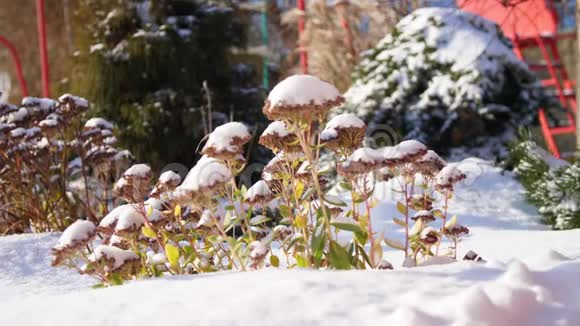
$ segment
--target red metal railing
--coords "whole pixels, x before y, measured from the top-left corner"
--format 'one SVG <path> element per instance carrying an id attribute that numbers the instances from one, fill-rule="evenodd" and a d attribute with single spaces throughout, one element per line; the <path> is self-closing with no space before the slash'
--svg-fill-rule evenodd
<path id="1" fill-rule="evenodd" d="M 26 81 L 23 74 L 22 65 L 16 49 L 14 45 L 4 37 L 0 36 L 0 43 L 4 45 L 9 51 L 11 55 L 15 68 L 17 77 L 23 98 L 24 97 L 28 96 L 28 90 Z"/>

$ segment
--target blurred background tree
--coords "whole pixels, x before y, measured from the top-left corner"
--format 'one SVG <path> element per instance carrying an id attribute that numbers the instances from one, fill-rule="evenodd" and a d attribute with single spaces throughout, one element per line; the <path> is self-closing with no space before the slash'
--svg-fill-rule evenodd
<path id="1" fill-rule="evenodd" d="M 243 64 L 234 64 L 230 57 L 230 48 L 244 48 L 246 40 L 245 28 L 232 1 L 188 1 L 166 0 L 137 1 L 101 0 L 82 0 L 75 14 L 76 26 L 84 27 L 80 32 L 82 36 L 75 39 L 78 50 L 74 56 L 74 69 L 70 81 L 70 90 L 93 101 L 92 113 L 101 116 L 115 123 L 119 128 L 121 142 L 136 156 L 137 160 L 150 162 L 156 167 L 171 162 L 192 163 L 194 158 L 195 149 L 204 136 L 214 127 L 232 119 L 255 122 L 258 117 L 261 101 L 261 95 L 251 67 Z"/>

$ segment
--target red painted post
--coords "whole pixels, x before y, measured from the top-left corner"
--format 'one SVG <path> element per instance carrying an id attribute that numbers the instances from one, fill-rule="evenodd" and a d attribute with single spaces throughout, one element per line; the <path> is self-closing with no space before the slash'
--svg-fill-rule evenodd
<path id="1" fill-rule="evenodd" d="M 20 86 L 22 98 L 28 96 L 28 90 L 25 78 L 23 72 L 21 62 L 16 49 L 14 45 L 5 38 L 0 35 L 0 41 L 9 51 L 12 57 L 16 71 L 17 78 Z"/>
<path id="2" fill-rule="evenodd" d="M 305 0 L 298 0 L 297 7 L 301 12 L 298 23 L 299 41 L 302 36 L 305 28 L 305 15 L 306 13 Z M 302 73 L 307 74 L 308 72 L 308 54 L 304 46 L 300 40 L 299 43 L 300 51 L 300 62 L 302 69 Z"/>
<path id="3" fill-rule="evenodd" d="M 42 93 L 44 97 L 50 97 L 50 92 L 49 69 L 47 47 L 46 31 L 45 12 L 44 0 L 36 0 L 37 27 L 39 40 L 40 59 L 41 69 Z"/>

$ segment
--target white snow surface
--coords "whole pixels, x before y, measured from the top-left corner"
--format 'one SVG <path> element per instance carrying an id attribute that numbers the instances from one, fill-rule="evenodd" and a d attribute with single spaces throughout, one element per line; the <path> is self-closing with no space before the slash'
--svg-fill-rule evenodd
<path id="1" fill-rule="evenodd" d="M 456 165 L 467 174 L 467 179 L 456 185 L 456 194 L 450 201 L 450 214 L 457 214 L 460 223 L 470 228 L 470 235 L 459 245 L 459 257 L 471 249 L 485 259 L 487 263 L 430 261 L 416 268 L 402 268 L 402 253 L 385 247 L 384 257 L 396 268 L 390 271 L 324 271 L 299 269 L 283 270 L 271 268 L 254 272 L 228 272 L 133 281 L 121 286 L 102 289 L 90 289 L 95 280 L 67 269 L 50 267 L 50 249 L 57 241 L 59 234 L 29 234 L 0 237 L 0 325 L 9 325 L 255 325 L 484 325 L 513 326 L 577 325 L 580 315 L 580 287 L 577 282 L 580 271 L 580 230 L 552 231 L 537 223 L 538 212 L 524 201 L 522 188 L 511 175 L 479 159 L 468 159 Z M 391 219 L 397 212 L 391 182 L 377 184 L 375 195 L 380 202 L 372 212 L 373 228 L 393 239 L 401 239 L 402 231 Z"/>
<path id="2" fill-rule="evenodd" d="M 329 101 L 335 100 L 341 96 L 338 90 L 332 85 L 319 79 L 317 77 L 309 75 L 294 75 L 285 79 L 274 87 L 268 96 L 268 100 L 271 106 L 296 105 L 322 104 Z"/>

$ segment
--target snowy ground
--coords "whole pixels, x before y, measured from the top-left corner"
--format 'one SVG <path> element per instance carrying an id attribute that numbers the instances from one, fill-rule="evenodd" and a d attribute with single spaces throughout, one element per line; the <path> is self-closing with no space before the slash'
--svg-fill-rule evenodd
<path id="1" fill-rule="evenodd" d="M 65 269 L 50 268 L 49 250 L 59 237 L 55 234 L 21 235 L 0 238 L 0 325 L 270 325 L 321 324 L 344 325 L 354 324 L 429 325 L 579 325 L 580 318 L 580 230 L 551 232 L 536 222 L 537 212 L 522 199 L 520 186 L 508 175 L 501 175 L 499 170 L 477 160 L 467 160 L 461 168 L 469 171 L 470 176 L 459 195 L 452 202 L 452 213 L 457 214 L 461 223 L 470 227 L 471 235 L 461 244 L 460 254 L 472 249 L 489 261 L 485 264 L 462 262 L 446 265 L 379 271 L 326 272 L 305 270 L 268 270 L 246 273 L 221 273 L 138 281 L 119 287 L 95 290 L 90 288 L 92 280 Z M 375 229 L 395 238 L 401 235 L 390 221 L 396 215 L 387 185 L 377 195 L 388 201 L 374 208 Z M 385 257 L 399 267 L 401 259 L 401 252 L 387 251 Z"/>

